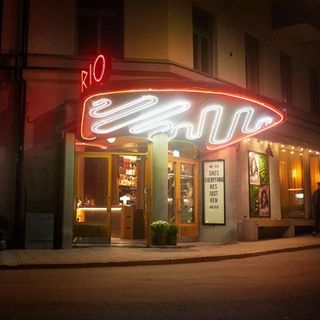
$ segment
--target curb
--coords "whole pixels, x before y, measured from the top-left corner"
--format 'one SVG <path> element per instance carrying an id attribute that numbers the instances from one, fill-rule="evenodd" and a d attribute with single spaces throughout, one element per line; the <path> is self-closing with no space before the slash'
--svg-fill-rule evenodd
<path id="1" fill-rule="evenodd" d="M 246 258 L 279 253 L 297 251 L 320 248 L 320 244 L 313 244 L 311 245 L 299 246 L 266 250 L 262 251 L 258 251 L 235 254 L 222 255 L 218 256 L 209 256 L 195 257 L 163 259 L 127 261 L 99 262 L 80 263 L 76 263 L 40 264 L 31 264 L 9 265 L 1 265 L 0 270 L 8 270 L 41 269 L 67 269 L 90 268 L 122 267 L 137 266 L 165 265 L 198 263 L 219 261 Z"/>

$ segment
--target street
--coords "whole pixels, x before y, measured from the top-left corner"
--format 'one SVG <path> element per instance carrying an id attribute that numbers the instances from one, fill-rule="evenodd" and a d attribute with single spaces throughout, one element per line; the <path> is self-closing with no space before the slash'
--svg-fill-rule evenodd
<path id="1" fill-rule="evenodd" d="M 0 270 L 0 319 L 46 319 L 140 319 L 255 319 L 320 319 L 320 249 L 273 254 L 250 258 L 203 263 L 153 266 L 105 268 L 18 270 Z"/>

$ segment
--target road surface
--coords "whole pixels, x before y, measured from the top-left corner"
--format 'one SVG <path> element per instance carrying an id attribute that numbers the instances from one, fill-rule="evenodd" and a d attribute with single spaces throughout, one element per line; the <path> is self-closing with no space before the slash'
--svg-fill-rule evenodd
<path id="1" fill-rule="evenodd" d="M 207 319 L 269 319 L 320 319 L 320 249 L 282 253 L 242 259 L 203 263 L 154 266 L 105 268 L 18 270 L 0 270 L 0 320 L 20 319 L 46 320 L 57 319 L 137 319 L 141 320 L 166 319 L 198 320 Z"/>

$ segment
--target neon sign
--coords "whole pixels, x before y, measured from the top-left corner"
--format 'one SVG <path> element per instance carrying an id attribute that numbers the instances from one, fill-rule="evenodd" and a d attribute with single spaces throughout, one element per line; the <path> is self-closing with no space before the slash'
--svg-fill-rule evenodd
<path id="1" fill-rule="evenodd" d="M 109 76 L 111 67 L 111 63 L 110 60 L 105 58 L 104 55 L 99 55 L 94 61 L 93 63 L 89 64 L 89 66 L 88 70 L 82 70 L 81 73 L 81 91 L 84 92 L 90 86 L 94 84 L 98 84 L 102 82 L 102 80 L 108 76 Z"/>
<path id="2" fill-rule="evenodd" d="M 121 135 L 137 135 L 146 137 L 151 140 L 154 135 L 161 132 L 168 135 L 169 141 L 176 138 L 190 140 L 200 144 L 204 144 L 208 150 L 216 150 L 271 128 L 285 121 L 285 115 L 272 105 L 255 99 L 227 92 L 218 91 L 186 89 L 149 89 L 147 90 L 136 90 L 116 91 L 96 94 L 86 98 L 83 104 L 81 127 L 81 135 L 84 140 L 95 141 Z"/>

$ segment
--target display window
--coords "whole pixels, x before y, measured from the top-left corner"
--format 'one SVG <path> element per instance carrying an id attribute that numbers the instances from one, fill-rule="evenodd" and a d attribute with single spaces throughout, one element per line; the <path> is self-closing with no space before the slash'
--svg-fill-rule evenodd
<path id="1" fill-rule="evenodd" d="M 315 154 L 311 154 L 310 157 L 310 181 L 311 187 L 310 185 L 311 193 L 315 191 L 317 188 L 317 184 L 320 180 L 320 157 L 319 152 L 315 152 Z"/>
<path id="2" fill-rule="evenodd" d="M 279 170 L 280 174 L 281 207 L 282 218 L 304 218 L 304 202 L 305 197 L 303 175 L 303 148 L 293 146 L 281 145 L 280 150 L 279 158 L 280 166 Z"/>
<path id="3" fill-rule="evenodd" d="M 248 155 L 249 185 L 249 189 L 250 217 L 271 217 L 270 189 L 269 163 L 267 155 L 250 151 Z"/>

